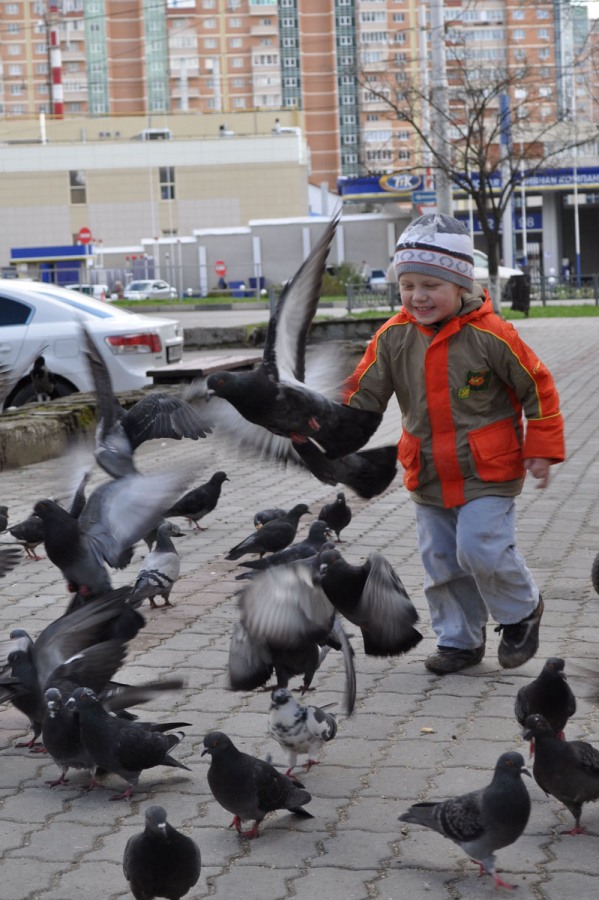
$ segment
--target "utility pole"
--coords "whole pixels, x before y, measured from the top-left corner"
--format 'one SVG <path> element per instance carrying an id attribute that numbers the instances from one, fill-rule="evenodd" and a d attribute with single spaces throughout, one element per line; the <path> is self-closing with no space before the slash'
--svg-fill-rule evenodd
<path id="1" fill-rule="evenodd" d="M 432 71 L 431 76 L 431 104 L 432 110 L 431 123 L 432 127 L 431 138 L 434 153 L 435 177 L 438 212 L 453 215 L 452 185 L 447 172 L 448 160 L 447 151 L 449 146 L 448 135 L 448 117 L 449 113 L 443 9 L 443 0 L 429 0 L 430 11 Z M 444 161 L 441 166 L 438 161 Z"/>

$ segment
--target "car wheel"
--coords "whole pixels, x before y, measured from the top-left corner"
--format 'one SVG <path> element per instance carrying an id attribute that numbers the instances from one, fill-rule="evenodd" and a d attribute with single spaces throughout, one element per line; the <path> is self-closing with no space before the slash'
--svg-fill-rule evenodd
<path id="1" fill-rule="evenodd" d="M 40 402 L 34 390 L 33 385 L 29 382 L 24 382 L 15 392 L 9 400 L 6 406 L 12 406 L 19 407 L 29 403 L 35 403 Z M 62 381 L 57 381 L 50 397 L 52 400 L 67 396 L 78 391 L 69 383 Z"/>

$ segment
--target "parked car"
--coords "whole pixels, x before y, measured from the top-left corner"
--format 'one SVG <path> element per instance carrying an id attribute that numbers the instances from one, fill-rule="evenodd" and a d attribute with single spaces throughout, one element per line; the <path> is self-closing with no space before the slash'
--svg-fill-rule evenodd
<path id="1" fill-rule="evenodd" d="M 489 271 L 488 273 L 488 259 L 487 254 L 479 250 L 475 249 L 473 254 L 474 258 L 474 280 L 488 288 Z M 507 284 L 511 276 L 524 274 L 522 270 L 518 268 L 513 268 L 500 265 L 498 269 L 502 294 Z"/>
<path id="2" fill-rule="evenodd" d="M 110 291 L 107 284 L 67 284 L 63 286 L 68 289 L 77 291 L 93 297 L 99 300 L 110 300 Z"/>
<path id="3" fill-rule="evenodd" d="M 382 269 L 374 269 L 369 280 L 369 287 L 371 291 L 383 293 L 387 291 L 388 283 L 386 270 Z"/>
<path id="4" fill-rule="evenodd" d="M 124 292 L 124 298 L 127 300 L 166 299 L 171 299 L 177 297 L 177 290 L 173 287 L 164 281 L 159 279 L 133 280 L 126 288 Z"/>
<path id="5" fill-rule="evenodd" d="M 180 360 L 183 352 L 183 338 L 179 333 L 179 324 L 175 320 L 132 313 L 79 293 L 41 282 L 0 279 L 0 372 L 16 373 L 18 377 L 4 400 L 3 407 L 18 406 L 37 399 L 29 374 L 36 356 L 43 355 L 47 367 L 52 374 L 54 386 L 50 399 L 81 391 L 91 391 L 94 387 L 81 342 L 80 322 L 88 328 L 109 369 L 115 392 L 140 388 L 152 382 L 146 373 L 148 369 Z"/>

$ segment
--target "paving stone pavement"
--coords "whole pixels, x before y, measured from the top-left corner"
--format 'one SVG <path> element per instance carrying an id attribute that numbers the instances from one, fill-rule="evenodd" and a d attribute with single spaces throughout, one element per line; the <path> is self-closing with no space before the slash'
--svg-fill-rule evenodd
<path id="1" fill-rule="evenodd" d="M 496 659 L 497 636 L 492 631 L 483 663 L 465 673 L 440 678 L 425 671 L 422 660 L 434 645 L 424 600 L 411 501 L 398 478 L 383 496 L 366 502 L 347 492 L 354 515 L 340 549 L 353 562 L 377 548 L 395 565 L 421 614 L 424 641 L 405 658 L 368 659 L 355 639 L 358 694 L 355 715 L 340 717 L 338 737 L 324 749 L 322 763 L 305 777 L 313 820 L 277 813 L 267 818 L 257 841 L 241 839 L 227 827 L 231 818 L 213 799 L 206 783 L 207 757 L 201 757 L 203 734 L 215 729 L 225 730 L 241 749 L 285 763 L 281 749 L 266 735 L 268 692 L 233 693 L 224 689 L 229 637 L 236 615 L 237 564 L 225 561 L 224 554 L 250 531 L 255 510 L 306 501 L 315 515 L 337 492 L 298 470 L 277 467 L 225 449 L 215 441 L 153 443 L 139 452 L 140 469 L 194 464 L 198 484 L 219 468 L 229 473 L 218 508 L 204 520 L 205 532 L 189 529 L 176 545 L 182 557 L 182 576 L 172 593 L 173 610 L 144 610 L 148 623 L 132 644 L 121 680 L 131 682 L 175 673 L 186 677 L 186 689 L 146 706 L 144 718 L 185 720 L 193 723 L 175 753 L 192 771 L 158 768 L 144 772 L 131 801 L 108 802 L 120 779 L 110 776 L 106 788 L 85 794 L 86 772 L 73 772 L 68 786 L 51 788 L 45 783 L 58 772 L 50 759 L 14 746 L 26 733 L 26 719 L 9 704 L 0 710 L 0 894 L 1 900 L 114 900 L 130 896 L 120 867 L 126 839 L 142 827 L 144 809 L 153 802 L 166 806 L 170 821 L 195 839 L 202 850 L 202 875 L 189 898 L 217 898 L 358 900 L 432 897 L 471 900 L 496 896 L 491 878 L 477 878 L 477 869 L 454 844 L 425 829 L 397 822 L 397 818 L 414 800 L 443 798 L 487 783 L 498 755 L 512 748 L 528 754 L 512 712 L 516 689 L 536 675 L 549 655 L 564 655 L 580 708 L 568 727 L 568 738 L 582 737 L 599 745 L 598 678 L 575 670 L 575 664 L 598 668 L 598 600 L 590 583 L 590 566 L 599 547 L 599 319 L 519 321 L 517 327 L 555 374 L 566 418 L 568 457 L 545 492 L 528 483 L 519 501 L 519 544 L 542 587 L 546 606 L 538 657 L 517 670 L 501 671 Z M 519 885 L 518 897 L 550 900 L 593 896 L 598 887 L 599 807 L 589 804 L 582 815 L 591 837 L 563 836 L 559 831 L 572 823 L 570 813 L 531 782 L 532 814 L 522 839 L 497 854 L 502 877 Z M 48 561 L 26 561 L 0 582 L 0 636 L 19 624 L 35 635 L 65 609 L 66 595 L 62 578 Z M 71 464 L 55 460 L 32 467 L 0 473 L 0 502 L 8 504 L 12 523 L 28 515 L 37 498 L 64 494 Z M 331 652 L 315 678 L 317 704 L 342 701 L 342 662 Z M 398 438 L 398 416 L 388 415 L 374 443 Z M 144 556 L 139 548 L 128 570 L 114 574 L 114 585 L 130 582 Z M 310 517 L 304 517 L 298 536 L 304 536 Z"/>

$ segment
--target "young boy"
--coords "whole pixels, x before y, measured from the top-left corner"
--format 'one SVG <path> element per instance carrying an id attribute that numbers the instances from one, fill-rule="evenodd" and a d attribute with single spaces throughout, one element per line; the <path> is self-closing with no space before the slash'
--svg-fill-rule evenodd
<path id="1" fill-rule="evenodd" d="M 438 674 L 452 673 L 479 663 L 485 654 L 486 624 L 491 614 L 501 635 L 497 658 L 504 669 L 520 666 L 537 653 L 543 601 L 534 580 L 515 544 L 515 498 L 521 491 L 526 470 L 545 488 L 549 482 L 549 466 L 564 459 L 563 425 L 558 395 L 550 373 L 509 323 L 494 313 L 489 295 L 473 281 L 473 247 L 469 233 L 457 219 L 441 214 L 428 214 L 414 221 L 399 238 L 394 259 L 403 308 L 377 331 L 346 387 L 346 402 L 361 408 L 382 411 L 394 392 L 401 408 L 403 428 L 397 455 L 404 468 L 404 483 L 415 501 L 418 544 L 425 571 L 425 592 L 438 647 L 425 661 L 426 668 Z M 524 432 L 522 411 L 528 422 Z"/>

